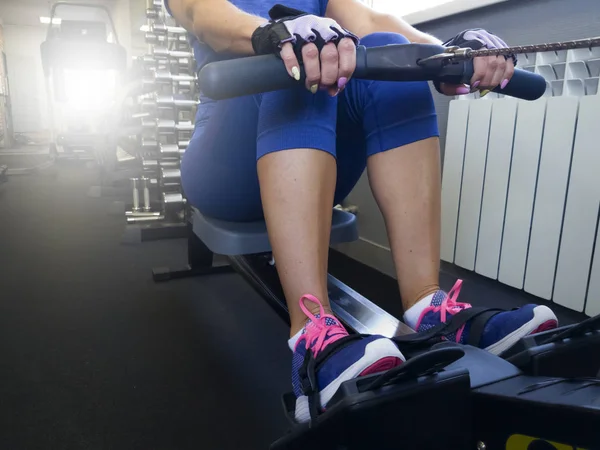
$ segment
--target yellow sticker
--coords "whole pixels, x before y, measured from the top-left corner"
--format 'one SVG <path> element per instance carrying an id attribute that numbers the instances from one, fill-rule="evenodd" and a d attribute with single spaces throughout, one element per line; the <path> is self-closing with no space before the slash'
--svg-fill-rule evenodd
<path id="1" fill-rule="evenodd" d="M 517 434 L 510 436 L 506 443 L 506 450 L 532 450 L 534 449 L 547 450 L 553 449 L 558 450 L 574 450 L 574 447 L 570 445 L 558 443 L 534 437 Z M 578 450 L 584 450 L 582 449 L 575 449 Z"/>

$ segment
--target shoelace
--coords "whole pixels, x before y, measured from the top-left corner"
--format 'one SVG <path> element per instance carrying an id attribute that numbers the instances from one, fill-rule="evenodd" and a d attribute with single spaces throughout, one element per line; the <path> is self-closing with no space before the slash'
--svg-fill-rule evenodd
<path id="1" fill-rule="evenodd" d="M 302 310 L 311 322 L 305 327 L 306 341 L 306 348 L 311 347 L 315 358 L 328 345 L 341 337 L 346 336 L 347 333 L 334 316 L 326 314 L 321 302 L 315 297 L 311 295 L 306 295 L 301 298 L 299 303 Z M 311 313 L 305 305 L 306 300 L 319 306 L 319 313 L 318 317 Z M 327 325 L 327 318 L 336 322 L 337 326 Z"/>
<path id="2" fill-rule="evenodd" d="M 462 285 L 462 280 L 458 280 L 453 287 L 448 293 L 440 305 L 434 306 L 433 305 L 425 308 L 421 315 L 421 319 L 419 320 L 419 324 L 417 328 L 419 328 L 423 317 L 427 314 L 432 312 L 435 313 L 440 313 L 440 319 L 443 324 L 447 322 L 448 315 L 454 315 L 463 310 L 471 307 L 471 305 L 467 303 L 462 303 L 457 301 Z M 465 328 L 464 324 L 456 333 L 455 341 L 460 342 Z"/>
<path id="3" fill-rule="evenodd" d="M 471 305 L 466 303 L 456 302 L 459 296 L 463 281 L 458 279 L 453 287 L 448 293 L 444 301 L 438 306 L 434 307 L 433 312 L 441 312 L 441 320 L 444 324 L 446 322 L 447 314 L 453 315 L 467 308 L 471 308 Z"/>

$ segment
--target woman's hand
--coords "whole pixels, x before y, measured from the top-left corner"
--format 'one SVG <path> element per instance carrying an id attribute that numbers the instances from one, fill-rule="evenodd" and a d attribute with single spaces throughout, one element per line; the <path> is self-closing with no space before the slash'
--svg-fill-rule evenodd
<path id="1" fill-rule="evenodd" d="M 463 95 L 477 90 L 486 91 L 490 91 L 499 86 L 503 90 L 509 82 L 513 75 L 516 62 L 516 58 L 514 55 L 509 57 L 501 56 L 478 57 L 474 59 L 474 73 L 470 81 L 470 85 L 450 85 L 445 83 L 441 83 L 438 90 L 443 94 L 452 96 L 457 95 Z M 506 43 L 496 36 L 482 29 L 466 30 L 454 38 L 444 43 L 445 46 L 457 46 L 463 48 L 467 47 L 476 50 L 484 48 L 490 49 L 507 47 Z"/>
<path id="2" fill-rule="evenodd" d="M 253 46 L 257 54 L 274 53 L 281 57 L 291 77 L 300 80 L 299 60 L 303 62 L 306 75 L 305 85 L 307 89 L 314 94 L 320 89 L 325 89 L 333 96 L 338 94 L 345 86 L 355 70 L 356 64 L 356 46 L 359 40 L 356 36 L 344 29 L 334 20 L 304 13 L 281 5 L 276 5 L 269 13 L 272 20 L 267 24 L 257 29 L 253 36 Z"/>
<path id="3" fill-rule="evenodd" d="M 353 40 L 348 38 L 343 38 L 337 46 L 330 42 L 324 45 L 320 51 L 315 43 L 306 43 L 301 50 L 302 59 L 306 75 L 305 87 L 314 94 L 320 89 L 327 89 L 330 95 L 335 96 L 343 89 L 354 72 L 356 65 L 356 46 Z M 291 43 L 285 43 L 282 48 L 280 55 L 290 75 L 299 80 L 299 63 Z"/>

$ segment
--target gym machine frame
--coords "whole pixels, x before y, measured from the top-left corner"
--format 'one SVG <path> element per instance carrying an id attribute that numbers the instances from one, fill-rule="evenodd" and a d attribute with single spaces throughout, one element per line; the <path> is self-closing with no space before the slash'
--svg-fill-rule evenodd
<path id="1" fill-rule="evenodd" d="M 510 450 L 539 448 L 578 449 L 600 449 L 600 373 L 600 317 L 591 318 L 579 324 L 526 337 L 502 355 L 496 356 L 478 348 L 445 341 L 443 337 L 454 332 L 468 320 L 486 316 L 490 310 L 473 308 L 453 316 L 448 322 L 424 333 L 416 333 L 329 275 L 329 292 L 334 312 L 353 333 L 381 334 L 392 338 L 407 357 L 406 363 L 385 373 L 359 378 L 343 383 L 324 412 L 316 411 L 308 423 L 297 424 L 294 419 L 295 395 L 287 394 L 283 396 L 284 411 L 291 424 L 290 431 L 270 447 L 275 450 L 310 449 L 445 449 Z M 227 269 L 213 267 L 213 254 L 229 255 L 230 267 L 238 272 L 287 319 L 287 312 L 282 290 L 274 268 L 264 222 L 251 224 L 239 224 L 213 220 L 192 209 L 188 226 L 189 264 L 182 270 L 154 269 L 153 276 L 156 281 L 222 272 Z M 474 70 L 470 58 L 448 57 L 447 49 L 436 45 L 406 44 L 367 49 L 358 46 L 355 77 L 390 81 L 435 80 L 457 83 L 468 82 Z M 290 79 L 279 59 L 269 56 L 259 56 L 208 64 L 199 75 L 200 85 L 207 96 L 221 99 L 303 85 Z M 546 90 L 545 79 L 535 74 L 518 70 L 507 87 L 499 93 L 529 100 L 540 98 Z M 332 244 L 357 239 L 356 221 L 350 213 L 333 209 Z M 304 394 L 318 404 L 318 390 L 315 379 L 317 360 L 308 358 L 301 376 Z"/>
<path id="2" fill-rule="evenodd" d="M 73 131 L 73 123 L 67 118 L 68 114 L 63 110 L 74 99 L 69 99 L 65 87 L 65 69 L 104 70 L 111 70 L 120 74 L 126 70 L 126 51 L 119 43 L 117 33 L 109 10 L 105 5 L 76 2 L 60 1 L 52 5 L 45 41 L 40 46 L 50 113 L 52 137 L 50 151 L 51 157 L 94 160 L 99 163 L 102 158 L 103 148 L 106 144 L 108 132 L 101 127 L 103 116 L 97 117 L 89 112 L 83 115 L 79 112 L 76 119 L 79 127 L 84 122 L 84 131 Z M 104 39 L 90 38 L 85 29 L 81 30 L 80 39 L 74 39 L 70 34 L 63 35 L 62 27 L 68 22 L 78 22 L 64 20 L 56 25 L 54 20 L 57 15 L 57 8 L 84 8 L 101 11 L 106 15 L 106 21 L 94 21 L 90 23 L 102 23 L 109 26 L 112 43 L 107 32 Z M 58 104 L 64 105 L 59 109 Z"/>

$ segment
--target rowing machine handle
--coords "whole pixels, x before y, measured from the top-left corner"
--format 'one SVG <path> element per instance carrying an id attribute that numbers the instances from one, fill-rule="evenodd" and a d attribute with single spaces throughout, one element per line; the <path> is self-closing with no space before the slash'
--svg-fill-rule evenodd
<path id="1" fill-rule="evenodd" d="M 366 48 L 359 45 L 357 49 L 357 63 L 353 78 L 389 81 L 413 81 L 436 80 L 452 83 L 469 83 L 474 71 L 472 61 L 458 61 L 442 67 L 420 66 L 418 61 L 427 57 L 442 53 L 445 47 L 431 44 L 398 44 L 379 47 Z M 304 86 L 305 73 L 301 66 L 301 80 L 297 81 L 289 76 L 282 61 L 276 55 L 262 55 L 209 63 L 199 72 L 199 86 L 204 95 L 215 100 L 221 100 L 230 98 Z M 516 68 L 511 80 L 503 91 L 498 87 L 493 91 L 525 100 L 535 100 L 541 97 L 546 89 L 546 82 L 542 76 Z"/>

